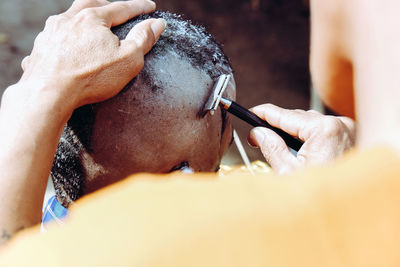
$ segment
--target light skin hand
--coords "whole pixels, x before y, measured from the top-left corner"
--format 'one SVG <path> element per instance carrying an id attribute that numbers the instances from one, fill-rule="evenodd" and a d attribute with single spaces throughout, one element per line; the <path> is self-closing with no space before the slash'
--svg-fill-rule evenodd
<path id="1" fill-rule="evenodd" d="M 68 11 L 60 15 L 50 17 L 47 21 L 44 30 L 37 36 L 31 55 L 22 61 L 23 75 L 18 83 L 8 88 L 3 96 L 0 111 L 0 166 L 0 230 L 2 234 L 0 244 L 6 242 L 18 229 L 25 228 L 40 222 L 43 197 L 54 156 L 63 127 L 74 109 L 86 104 L 104 100 L 117 94 L 142 68 L 144 56 L 151 48 L 166 26 L 163 20 L 147 20 L 135 26 L 125 40 L 121 41 L 110 31 L 110 27 L 120 24 L 140 14 L 154 11 L 155 3 L 145 0 L 136 0 L 110 3 L 103 0 L 76 0 Z"/>
<path id="2" fill-rule="evenodd" d="M 113 96 L 139 72 L 143 65 L 143 56 L 149 51 L 164 27 L 162 20 L 153 19 L 145 21 L 135 27 L 125 40 L 121 41 L 110 31 L 110 27 L 120 24 L 137 15 L 153 11 L 155 7 L 153 2 L 143 0 L 139 1 L 115 2 L 108 5 L 107 2 L 77 1 L 68 11 L 63 14 L 51 17 L 47 20 L 45 29 L 37 36 L 32 53 L 22 64 L 24 71 L 21 81 L 42 80 L 47 84 L 56 84 L 61 80 L 69 83 L 65 90 L 57 90 L 57 94 L 62 94 L 72 101 L 71 105 L 75 107 L 90 103 L 102 101 Z M 99 6 L 80 9 L 96 2 Z"/>
<path id="3" fill-rule="evenodd" d="M 266 160 L 277 173 L 285 173 L 307 165 L 318 164 L 328 162 L 341 155 L 355 144 L 355 122 L 349 118 L 343 117 L 325 116 L 316 111 L 292 110 L 284 109 L 271 104 L 264 104 L 253 108 L 252 111 L 272 125 L 285 131 L 293 136 L 297 137 L 304 142 L 296 157 L 289 150 L 282 138 L 273 131 L 263 127 L 254 128 L 250 133 L 248 140 L 250 144 L 260 148 Z"/>

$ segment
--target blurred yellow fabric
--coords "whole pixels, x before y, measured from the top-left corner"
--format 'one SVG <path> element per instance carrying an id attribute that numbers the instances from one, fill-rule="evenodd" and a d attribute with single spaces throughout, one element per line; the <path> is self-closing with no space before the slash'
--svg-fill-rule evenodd
<path id="1" fill-rule="evenodd" d="M 224 179 L 204 179 L 215 178 L 217 174 L 203 174 L 190 176 L 178 175 L 159 176 L 146 174 L 138 175 L 82 199 L 72 207 L 71 216 L 63 227 L 56 226 L 41 236 L 38 227 L 24 231 L 0 251 L 0 266 L 308 266 L 400 266 L 400 188 L 400 156 L 393 151 L 383 148 L 377 148 L 364 152 L 352 152 L 332 165 L 311 168 L 288 175 L 258 174 L 254 176 L 238 173 L 226 175 Z"/>

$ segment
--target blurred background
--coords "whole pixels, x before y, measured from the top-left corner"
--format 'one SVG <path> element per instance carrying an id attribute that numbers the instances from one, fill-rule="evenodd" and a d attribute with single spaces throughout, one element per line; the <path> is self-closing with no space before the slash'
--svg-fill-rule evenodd
<path id="1" fill-rule="evenodd" d="M 309 50 L 309 9 L 308 0 L 155 0 L 159 10 L 168 11 L 180 14 L 198 24 L 202 25 L 221 43 L 233 66 L 237 85 L 237 101 L 245 107 L 249 107 L 268 102 L 287 108 L 310 109 L 310 86 L 308 62 Z M 20 65 L 21 60 L 30 53 L 35 36 L 41 31 L 48 16 L 65 11 L 73 1 L 69 0 L 0 0 L 0 94 L 8 86 L 18 81 L 22 71 Z M 233 123 L 243 143 L 247 153 L 251 161 L 263 158 L 258 150 L 246 145 L 246 138 L 250 128 L 247 124 L 235 118 Z M 225 163 L 234 164 L 242 163 L 235 146 L 232 146 L 224 160 Z"/>

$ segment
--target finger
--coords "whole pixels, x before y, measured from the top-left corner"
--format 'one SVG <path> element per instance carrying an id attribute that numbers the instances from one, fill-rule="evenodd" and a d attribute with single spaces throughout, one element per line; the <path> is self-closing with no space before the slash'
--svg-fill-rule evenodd
<path id="1" fill-rule="evenodd" d="M 109 4 L 110 2 L 106 0 L 75 0 L 71 6 L 65 13 L 68 15 L 74 15 L 86 8 L 99 7 L 104 6 Z"/>
<path id="2" fill-rule="evenodd" d="M 153 12 L 155 9 L 156 5 L 153 1 L 147 0 L 133 0 L 131 1 L 122 1 L 114 2 L 108 5 L 100 7 L 95 10 L 97 14 L 99 14 L 101 18 L 103 18 L 109 28 L 110 27 L 122 24 L 123 23 L 132 18 L 141 14 Z"/>
<path id="3" fill-rule="evenodd" d="M 152 47 L 159 38 L 162 32 L 166 28 L 166 23 L 164 19 L 149 19 L 135 25 L 132 29 L 128 34 L 125 40 L 121 41 L 121 48 L 126 50 L 129 53 L 135 52 L 136 48 L 141 50 L 144 56 Z"/>
<path id="4" fill-rule="evenodd" d="M 356 127 L 355 121 L 348 117 L 340 116 L 342 117 L 336 117 L 339 119 L 343 122 L 352 134 L 355 135 Z"/>
<path id="5" fill-rule="evenodd" d="M 21 63 L 21 67 L 24 72 L 26 69 L 27 64 L 29 63 L 30 57 L 31 56 L 28 56 L 24 57 L 24 58 Z"/>
<path id="6" fill-rule="evenodd" d="M 308 112 L 301 110 L 290 110 L 286 109 L 270 104 L 264 104 L 252 108 L 252 111 L 260 117 L 265 120 L 273 126 L 279 128 L 293 136 L 298 137 L 304 141 L 309 138 L 312 133 L 309 131 L 317 122 L 319 118 L 323 116 L 314 112 Z"/>
<path id="7" fill-rule="evenodd" d="M 314 110 L 313 111 L 312 109 L 307 111 L 308 113 L 312 113 L 318 115 L 324 115 L 318 111 Z"/>
<path id="8" fill-rule="evenodd" d="M 262 127 L 258 127 L 251 130 L 248 139 L 249 143 L 255 146 L 259 147 L 266 160 L 276 172 L 281 173 L 285 173 L 291 171 L 295 169 L 297 165 L 295 156 L 291 154 L 283 139 L 276 134 L 272 131 L 266 128 Z"/>

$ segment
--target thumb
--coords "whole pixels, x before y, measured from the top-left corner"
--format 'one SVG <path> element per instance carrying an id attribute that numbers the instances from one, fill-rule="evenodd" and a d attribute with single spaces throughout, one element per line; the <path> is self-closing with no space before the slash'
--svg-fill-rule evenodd
<path id="1" fill-rule="evenodd" d="M 150 50 L 158 39 L 165 28 L 167 23 L 164 19 L 150 19 L 143 21 L 134 26 L 123 41 L 121 41 L 121 46 L 127 48 L 131 50 L 139 49 L 145 54 L 150 51 Z"/>
<path id="2" fill-rule="evenodd" d="M 295 156 L 291 154 L 290 150 L 286 145 L 283 139 L 273 131 L 263 127 L 259 127 L 252 129 L 249 135 L 248 140 L 251 145 L 259 147 L 263 155 L 274 171 L 282 174 L 291 171 L 295 169 L 297 165 L 297 161 Z"/>

